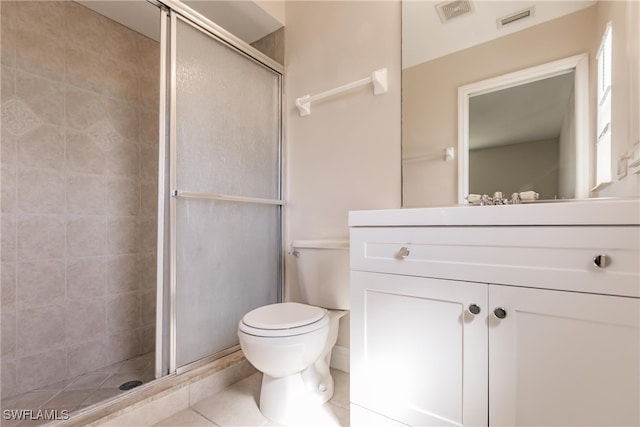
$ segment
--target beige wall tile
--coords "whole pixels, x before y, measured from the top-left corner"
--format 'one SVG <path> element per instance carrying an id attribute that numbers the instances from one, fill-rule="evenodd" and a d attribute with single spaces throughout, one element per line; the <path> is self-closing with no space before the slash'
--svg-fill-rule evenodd
<path id="1" fill-rule="evenodd" d="M 107 341 L 107 363 L 114 363 L 134 357 L 141 354 L 141 346 L 139 334 L 137 330 L 133 330 L 110 334 Z"/>
<path id="2" fill-rule="evenodd" d="M 103 99 L 98 94 L 71 86 L 67 85 L 64 92 L 65 100 L 66 124 L 71 127 L 78 130 L 87 130 L 103 119 L 105 112 L 105 107 Z"/>
<path id="3" fill-rule="evenodd" d="M 140 183 L 138 178 L 109 177 L 107 185 L 107 213 L 111 215 L 138 215 L 140 212 L 141 197 L 140 196 Z"/>
<path id="4" fill-rule="evenodd" d="M 67 298 L 70 300 L 79 300 L 103 296 L 106 294 L 106 279 L 107 275 L 106 260 L 102 257 L 93 257 L 89 258 L 70 258 L 67 262 Z"/>
<path id="5" fill-rule="evenodd" d="M 59 125 L 63 124 L 65 111 L 64 84 L 21 71 L 18 71 L 16 78 L 16 91 L 18 98 L 22 100 L 37 116 L 40 122 Z"/>
<path id="6" fill-rule="evenodd" d="M 2 164 L 0 168 L 1 176 L 0 201 L 2 213 L 15 213 L 17 204 L 16 197 L 16 170 L 15 165 L 9 164 Z"/>
<path id="7" fill-rule="evenodd" d="M 2 390 L 17 393 L 131 357 L 155 348 L 155 220 L 157 199 L 157 78 L 159 71 L 159 45 L 74 2 L 15 2 L 3 0 L 0 9 L 2 17 L 2 103 L 2 297 L 3 329 L 15 323 L 16 340 L 3 340 L 5 357 L 15 346 L 17 353 L 16 365 L 3 363 Z M 144 131 L 149 148 L 144 154 L 156 157 L 144 163 L 146 178 L 141 182 L 140 134 Z M 145 184 L 145 218 L 141 218 L 141 183 Z M 107 311 L 107 289 L 116 297 Z M 143 95 L 147 106 L 138 104 Z M 141 81 L 139 68 L 146 70 Z M 147 325 L 142 329 L 143 311 Z M 144 296 L 138 291 L 144 283 Z M 14 320 L 8 319 L 16 309 Z"/>
<path id="8" fill-rule="evenodd" d="M 139 293 L 130 293 L 109 297 L 107 305 L 107 316 L 108 330 L 113 333 L 136 330 L 134 329 L 141 327 L 140 300 Z"/>
<path id="9" fill-rule="evenodd" d="M 109 97 L 130 102 L 137 102 L 139 97 L 138 80 L 137 71 L 130 65 L 111 60 L 105 62 L 105 77 L 103 82 L 106 93 Z"/>
<path id="10" fill-rule="evenodd" d="M 3 127 L 5 126 L 0 126 L 3 129 L 0 129 L 1 133 L 0 140 L 0 160 L 2 164 L 15 164 L 16 160 L 16 143 L 17 139 L 14 135 L 10 134 L 8 130 Z"/>
<path id="11" fill-rule="evenodd" d="M 137 142 L 139 129 L 138 116 L 138 110 L 135 105 L 128 102 L 116 99 L 109 99 L 106 103 L 107 117 L 110 124 L 115 130 L 127 142 L 133 143 Z M 156 124 L 157 122 L 157 112 L 156 114 Z"/>
<path id="12" fill-rule="evenodd" d="M 156 276 L 157 278 L 157 259 L 156 252 L 154 249 L 153 253 L 144 254 L 138 256 L 141 273 L 141 289 L 156 289 L 157 283 Z"/>
<path id="13" fill-rule="evenodd" d="M 138 255 L 124 255 L 120 256 L 110 257 L 108 261 L 108 271 L 107 275 L 108 279 L 108 290 L 109 294 L 118 294 L 136 291 L 140 289 L 141 275 L 141 270 L 138 261 Z"/>
<path id="14" fill-rule="evenodd" d="M 73 302 L 68 304 L 66 308 L 66 336 L 69 343 L 76 343 L 93 339 L 106 335 L 106 302 L 105 298 L 97 298 L 95 299 L 84 299 L 79 302 Z"/>
<path id="15" fill-rule="evenodd" d="M 1 380 L 0 383 L 0 390 L 2 397 L 6 399 L 19 393 L 17 384 L 16 369 L 16 362 L 11 360 L 11 361 L 3 358 L 0 367 Z"/>
<path id="16" fill-rule="evenodd" d="M 106 187 L 105 178 L 99 175 L 83 174 L 67 172 L 67 213 L 74 215 L 102 215 L 106 213 Z"/>
<path id="17" fill-rule="evenodd" d="M 156 320 L 156 296 L 157 294 L 155 290 L 141 292 L 140 302 L 141 304 L 141 325 L 154 325 Z"/>
<path id="18" fill-rule="evenodd" d="M 15 66 L 15 23 L 16 19 L 15 12 L 16 6 L 15 2 L 6 0 L 1 2 L 0 9 L 1 20 L 0 31 L 0 46 L 1 44 L 0 63 L 11 66 Z"/>
<path id="19" fill-rule="evenodd" d="M 155 146 L 142 145 L 140 149 L 141 157 L 141 176 L 147 179 L 154 178 L 158 176 L 159 159 L 159 151 L 157 145 Z"/>
<path id="20" fill-rule="evenodd" d="M 88 256 L 95 256 L 104 255 L 106 251 L 106 222 L 103 217 L 89 216 L 79 216 L 77 217 L 69 217 L 67 220 L 67 247 L 68 255 L 73 257 Z"/>
<path id="21" fill-rule="evenodd" d="M 104 50 L 105 28 L 104 22 L 107 20 L 103 16 L 75 2 L 65 2 L 65 20 L 64 24 L 65 38 L 67 45 L 77 46 L 90 51 L 96 52 L 100 52 Z"/>
<path id="22" fill-rule="evenodd" d="M 91 51 L 83 49 L 71 45 L 66 48 L 65 63 L 65 81 L 69 84 L 87 90 L 98 93 L 104 92 L 104 85 L 103 83 L 105 75 L 104 66 L 104 60 L 100 51 Z"/>
<path id="23" fill-rule="evenodd" d="M 139 127 L 140 135 L 139 140 L 141 144 L 154 147 L 158 147 L 159 139 L 159 127 L 157 111 L 141 109 L 139 111 Z"/>
<path id="24" fill-rule="evenodd" d="M 1 236 L 0 243 L 0 253 L 2 262 L 11 262 L 15 264 L 17 252 L 17 221 L 14 215 L 4 213 L 0 215 Z"/>
<path id="25" fill-rule="evenodd" d="M 88 134 L 70 129 L 67 129 L 66 142 L 66 148 L 67 166 L 70 171 L 98 174 L 103 174 L 106 170 L 106 157 L 100 145 L 91 138 Z"/>
<path id="26" fill-rule="evenodd" d="M 132 70 L 136 70 L 138 61 L 137 38 L 137 34 L 124 26 L 114 21 L 107 19 L 105 22 L 105 38 L 103 46 L 109 59 L 120 62 L 127 66 L 132 68 Z"/>
<path id="27" fill-rule="evenodd" d="M 65 332 L 65 325 L 64 306 L 54 305 L 41 307 L 35 308 L 19 309 L 17 313 L 17 343 L 18 355 L 21 356 L 43 351 L 53 348 L 64 346 Z"/>
<path id="28" fill-rule="evenodd" d="M 143 252 L 151 251 L 155 251 L 157 243 L 157 220 L 155 216 L 153 217 L 139 217 L 139 235 L 140 251 Z"/>
<path id="29" fill-rule="evenodd" d="M 59 38 L 52 38 L 48 34 L 40 32 L 35 32 L 17 27 L 16 32 L 16 67 L 34 74 L 61 82 L 64 80 L 65 70 L 64 41 Z"/>
<path id="30" fill-rule="evenodd" d="M 62 38 L 63 34 L 64 12 L 64 2 L 60 1 L 18 1 L 16 5 L 16 28 L 22 28 L 26 30 L 46 34 L 54 38 Z"/>
<path id="31" fill-rule="evenodd" d="M 16 345 L 16 316 L 15 312 L 4 310 L 1 313 L 1 329 L 2 339 L 0 344 L 2 359 L 12 359 L 15 357 Z"/>
<path id="32" fill-rule="evenodd" d="M 140 172 L 139 149 L 137 145 L 127 143 L 123 143 L 112 146 L 106 153 L 106 170 L 109 175 L 138 177 Z"/>
<path id="33" fill-rule="evenodd" d="M 63 216 L 42 215 L 23 215 L 18 219 L 17 234 L 17 238 L 18 260 L 23 261 L 41 259 L 52 259 L 63 258 L 65 251 L 65 221 Z"/>
<path id="34" fill-rule="evenodd" d="M 21 212 L 48 214 L 62 214 L 65 210 L 65 180 L 64 173 L 57 170 L 29 168 L 19 168 L 17 172 L 17 197 L 18 207 Z"/>
<path id="35" fill-rule="evenodd" d="M 11 67 L 6 66 L 2 64 L 0 77 L 1 81 L 1 90 L 0 94 L 3 102 L 15 96 L 15 70 Z"/>
<path id="36" fill-rule="evenodd" d="M 18 276 L 17 285 L 19 290 L 18 297 L 19 308 L 31 308 L 45 305 L 60 304 L 64 302 L 66 294 L 65 277 L 65 263 L 62 259 L 58 261 L 46 261 L 24 262 L 18 264 Z"/>
<path id="37" fill-rule="evenodd" d="M 136 217 L 118 217 L 116 218 L 110 218 L 107 225 L 108 253 L 113 254 L 132 254 L 138 252 L 139 248 L 139 241 L 137 220 Z"/>
<path id="38" fill-rule="evenodd" d="M 3 262 L 0 267 L 1 273 L 1 277 L 0 304 L 2 311 L 10 311 L 15 310 L 16 298 L 16 265 L 13 263 L 5 263 Z"/>
<path id="39" fill-rule="evenodd" d="M 18 163 L 22 166 L 27 166 L 62 170 L 64 168 L 65 154 L 65 145 L 64 129 L 60 126 L 43 124 L 18 137 L 17 142 L 17 156 Z"/>
<path id="40" fill-rule="evenodd" d="M 140 329 L 140 335 L 141 353 L 146 353 L 151 352 L 156 350 L 156 336 L 155 325 L 151 326 L 147 326 Z"/>
<path id="41" fill-rule="evenodd" d="M 158 210 L 158 186 L 157 179 L 151 180 L 149 179 L 144 181 L 140 184 L 141 200 L 141 214 L 147 216 L 157 216 Z"/>
<path id="42" fill-rule="evenodd" d="M 137 39 L 138 61 L 138 69 L 141 74 L 152 75 L 159 75 L 160 71 L 160 48 L 159 43 L 145 36 L 138 35 Z"/>
<path id="43" fill-rule="evenodd" d="M 102 257 L 93 257 L 89 258 L 70 258 L 67 262 L 67 297 L 71 300 L 78 300 L 103 296 L 106 294 L 106 260 Z"/>
<path id="44" fill-rule="evenodd" d="M 69 347 L 67 355 L 69 366 L 69 372 L 71 376 L 75 376 L 98 369 L 107 365 L 108 364 L 106 355 L 107 351 L 104 338 L 99 340 L 95 340 L 83 342 Z"/>

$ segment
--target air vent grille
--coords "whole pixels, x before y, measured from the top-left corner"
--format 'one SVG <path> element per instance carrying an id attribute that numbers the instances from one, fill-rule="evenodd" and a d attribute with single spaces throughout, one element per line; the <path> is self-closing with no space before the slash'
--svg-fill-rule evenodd
<path id="1" fill-rule="evenodd" d="M 437 4 L 435 7 L 437 11 L 441 21 L 444 23 L 450 20 L 469 13 L 473 12 L 474 10 L 473 4 L 468 0 L 455 0 Z"/>
<path id="2" fill-rule="evenodd" d="M 535 8 L 534 6 L 529 8 L 497 19 L 497 27 L 500 28 L 513 23 L 518 22 L 524 19 L 530 18 L 534 16 Z"/>

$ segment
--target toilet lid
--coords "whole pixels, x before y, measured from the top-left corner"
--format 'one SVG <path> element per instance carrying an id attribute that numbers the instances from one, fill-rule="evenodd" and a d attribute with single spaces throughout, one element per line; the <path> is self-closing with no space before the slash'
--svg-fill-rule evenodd
<path id="1" fill-rule="evenodd" d="M 283 337 L 299 335 L 310 333 L 326 326 L 329 324 L 329 318 L 325 309 L 296 303 L 280 303 L 266 306 L 260 307 L 246 314 L 239 324 L 239 330 L 250 335 L 266 337 Z"/>
<path id="2" fill-rule="evenodd" d="M 287 329 L 299 327 L 314 323 L 321 319 L 326 313 L 325 309 L 313 306 L 297 303 L 287 302 L 285 303 L 273 304 L 257 308 L 246 314 L 242 320 L 247 325 L 255 328 L 264 329 Z"/>

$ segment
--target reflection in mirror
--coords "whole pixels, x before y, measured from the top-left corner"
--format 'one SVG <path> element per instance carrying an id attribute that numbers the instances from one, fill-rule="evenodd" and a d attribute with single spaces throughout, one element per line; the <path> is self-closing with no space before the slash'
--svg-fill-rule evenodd
<path id="1" fill-rule="evenodd" d="M 533 189 L 548 199 L 595 197 L 638 197 L 640 171 L 633 164 L 634 149 L 640 140 L 639 109 L 640 75 L 638 63 L 640 48 L 640 4 L 636 1 L 473 1 L 470 13 L 447 20 L 439 17 L 436 7 L 441 1 L 403 1 L 403 80 L 402 95 L 403 207 L 460 204 L 468 193 L 512 192 Z M 528 149 L 531 153 L 520 152 L 515 159 L 511 157 L 495 159 L 506 154 L 507 148 L 474 148 L 475 131 L 491 129 L 505 131 L 519 122 L 534 128 L 541 128 L 539 113 L 548 113 L 549 106 L 522 113 L 524 120 L 509 119 L 505 113 L 495 113 L 502 121 L 493 123 L 488 116 L 476 119 L 474 112 L 488 92 L 503 91 L 490 97 L 512 93 L 505 81 L 517 73 L 567 58 L 586 56 L 586 96 L 578 101 L 575 91 L 569 94 L 578 109 L 584 109 L 585 130 L 571 136 L 579 148 L 567 150 L 568 145 L 559 141 L 556 126 L 556 136 L 531 135 L 527 138 L 531 144 L 502 143 L 514 150 Z M 602 37 L 609 23 L 613 31 L 610 140 L 610 158 L 599 163 L 612 171 L 611 181 L 596 186 L 597 59 Z M 494 88 L 468 93 L 471 118 L 459 117 L 460 102 L 458 90 L 496 79 Z M 533 7 L 531 17 L 503 26 L 499 26 L 499 18 Z M 517 186 L 513 177 L 497 174 L 508 169 L 537 172 L 537 176 L 521 177 Z M 534 106 L 532 95 L 518 94 L 517 99 L 520 104 Z M 445 150 L 457 147 L 458 161 L 446 161 Z M 555 144 L 556 158 L 542 160 L 544 150 Z M 490 158 L 493 166 L 482 167 L 472 159 Z M 461 165 L 470 164 L 470 181 Z M 476 175 L 480 168 L 484 169 L 485 183 Z M 526 138 L 513 134 L 511 140 L 519 143 Z M 461 141 L 466 138 L 472 149 L 471 154 Z M 493 156 L 489 155 L 490 150 L 503 151 Z M 466 130 L 460 123 L 469 119 Z M 515 108 L 505 107 L 513 115 Z M 530 78 L 529 83 L 542 78 Z"/>
<path id="2" fill-rule="evenodd" d="M 469 176 L 469 193 L 490 194 L 498 188 L 506 194 L 534 191 L 538 192 L 541 199 L 574 198 L 575 177 L 564 171 L 565 166 L 560 160 L 561 153 L 567 151 L 560 148 L 565 144 L 571 147 L 575 146 L 574 133 L 566 127 L 572 118 L 572 101 L 575 71 L 513 87 L 470 97 L 469 102 L 469 143 L 468 150 Z"/>
<path id="3" fill-rule="evenodd" d="M 582 198 L 588 196 L 588 136 L 589 132 L 588 89 L 588 56 L 584 54 L 560 60 L 464 86 L 459 89 L 458 107 L 459 125 L 458 133 L 459 145 L 458 152 L 468 154 L 459 156 L 458 167 L 458 201 L 463 204 L 466 194 L 492 194 L 497 190 L 507 195 L 529 191 L 538 192 L 541 200 Z"/>

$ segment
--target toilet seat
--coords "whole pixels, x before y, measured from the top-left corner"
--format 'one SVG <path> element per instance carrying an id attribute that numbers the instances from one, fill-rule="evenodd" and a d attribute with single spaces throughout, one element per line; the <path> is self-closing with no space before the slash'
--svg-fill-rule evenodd
<path id="1" fill-rule="evenodd" d="M 278 303 L 257 308 L 246 314 L 241 321 L 239 325 L 239 330 L 244 333 L 251 335 L 263 337 L 284 337 L 305 334 L 315 331 L 329 324 L 329 317 L 327 314 L 327 310 L 319 307 L 296 303 Z"/>

